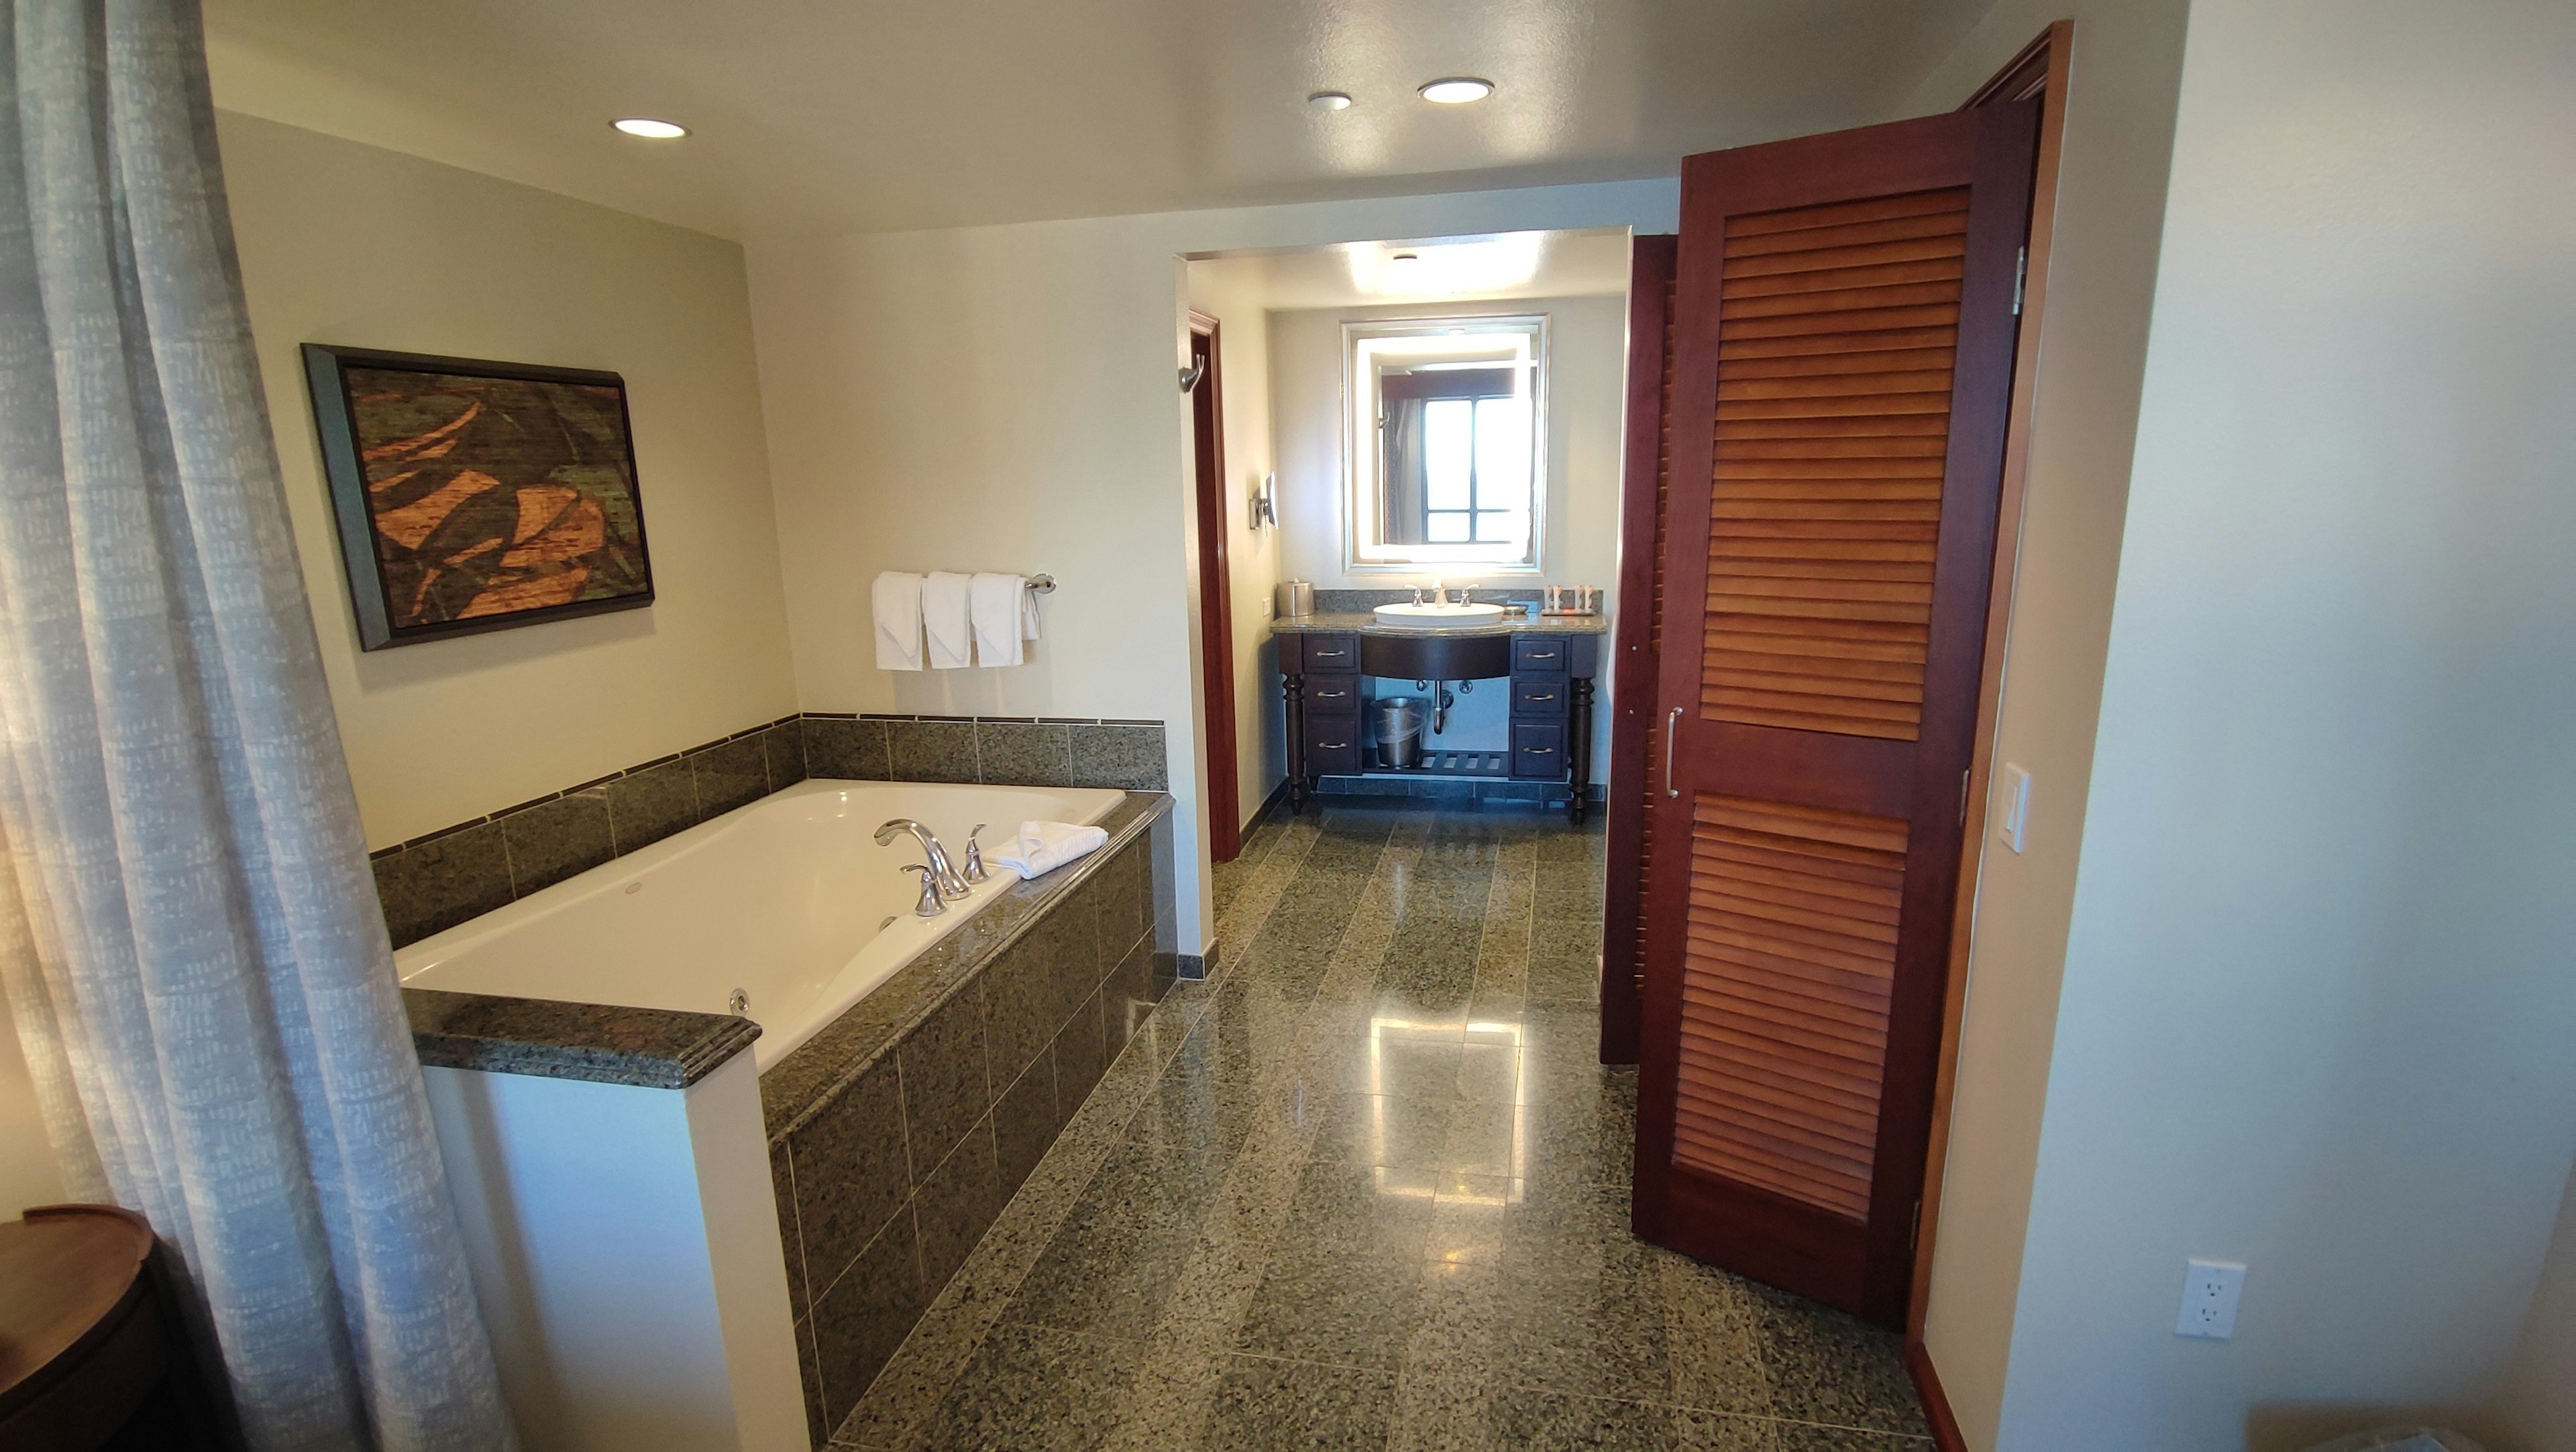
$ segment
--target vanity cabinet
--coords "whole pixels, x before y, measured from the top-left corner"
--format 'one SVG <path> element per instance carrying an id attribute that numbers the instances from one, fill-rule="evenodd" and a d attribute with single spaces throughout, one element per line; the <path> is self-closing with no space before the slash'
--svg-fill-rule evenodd
<path id="1" fill-rule="evenodd" d="M 1374 770 L 1366 748 L 1362 676 L 1429 681 L 1506 680 L 1511 697 L 1505 749 L 1483 754 L 1500 768 L 1474 775 L 1566 783 L 1570 817 L 1580 824 L 1589 808 L 1585 796 L 1599 635 L 1579 630 L 1388 633 L 1364 628 L 1353 630 L 1282 629 L 1277 634 L 1286 708 L 1291 805 L 1301 810 L 1321 777 Z"/>

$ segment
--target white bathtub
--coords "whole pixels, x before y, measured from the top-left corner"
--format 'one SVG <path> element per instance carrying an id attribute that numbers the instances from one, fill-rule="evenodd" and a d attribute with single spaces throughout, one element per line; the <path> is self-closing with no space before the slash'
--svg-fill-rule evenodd
<path id="1" fill-rule="evenodd" d="M 1115 790 L 810 780 L 793 786 L 397 951 L 398 973 L 407 987 L 724 1014 L 737 988 L 763 1032 L 753 1049 L 764 1071 L 1017 881 L 1003 869 L 936 918 L 916 918 L 917 876 L 901 869 L 923 857 L 909 834 L 878 847 L 872 835 L 882 821 L 907 816 L 930 826 L 962 870 L 969 829 L 986 822 L 985 844 L 1011 836 L 1025 819 L 1095 823 L 1124 798 Z"/>

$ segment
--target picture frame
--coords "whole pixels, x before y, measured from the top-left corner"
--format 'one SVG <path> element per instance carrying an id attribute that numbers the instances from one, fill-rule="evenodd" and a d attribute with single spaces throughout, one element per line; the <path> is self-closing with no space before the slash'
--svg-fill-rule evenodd
<path id="1" fill-rule="evenodd" d="M 654 593 L 624 380 L 618 373 L 306 343 L 302 354 L 361 647 L 365 651 L 650 606 Z"/>

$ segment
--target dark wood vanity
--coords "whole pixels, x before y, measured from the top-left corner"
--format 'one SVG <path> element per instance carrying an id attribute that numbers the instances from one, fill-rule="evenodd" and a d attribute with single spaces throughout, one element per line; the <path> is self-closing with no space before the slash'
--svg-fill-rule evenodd
<path id="1" fill-rule="evenodd" d="M 1598 617 L 1546 617 L 1468 626 L 1388 626 L 1364 611 L 1279 620 L 1274 626 L 1285 697 L 1289 787 L 1292 809 L 1302 810 L 1321 776 L 1369 773 L 1560 782 L 1568 788 L 1570 819 L 1579 824 L 1586 818 L 1593 703 L 1604 620 Z M 1430 682 L 1509 680 L 1507 741 L 1500 750 L 1438 752 L 1442 764 L 1391 772 L 1374 765 L 1366 737 L 1361 680 L 1364 676 Z"/>

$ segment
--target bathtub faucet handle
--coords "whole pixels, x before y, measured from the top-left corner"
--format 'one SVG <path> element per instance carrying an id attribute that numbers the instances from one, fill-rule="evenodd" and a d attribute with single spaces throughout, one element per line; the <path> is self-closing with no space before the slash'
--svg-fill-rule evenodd
<path id="1" fill-rule="evenodd" d="M 914 911 L 916 916 L 925 918 L 938 916 L 948 910 L 941 892 L 937 874 L 929 864 L 907 864 L 903 870 L 920 874 L 921 880 L 921 892 Z"/>
<path id="2" fill-rule="evenodd" d="M 881 846 L 891 845 L 895 837 L 907 833 L 911 834 L 922 849 L 937 889 L 944 897 L 953 900 L 967 896 L 970 889 L 966 880 L 959 875 L 937 838 L 926 825 L 910 818 L 895 818 L 882 823 L 874 834 L 874 841 Z"/>
<path id="3" fill-rule="evenodd" d="M 965 849 L 965 860 L 962 872 L 963 879 L 970 884 L 978 884 L 988 880 L 989 874 L 982 857 L 978 837 L 988 824 L 978 823 L 971 829 L 969 839 Z"/>

